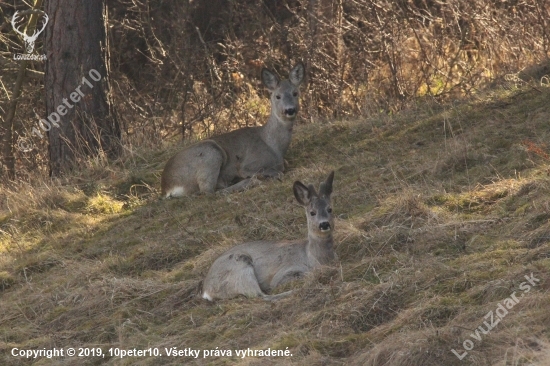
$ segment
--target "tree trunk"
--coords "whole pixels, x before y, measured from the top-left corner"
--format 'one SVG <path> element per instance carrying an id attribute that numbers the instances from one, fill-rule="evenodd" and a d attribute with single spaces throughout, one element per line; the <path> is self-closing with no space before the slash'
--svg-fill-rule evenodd
<path id="1" fill-rule="evenodd" d="M 120 154 L 120 127 L 109 99 L 108 69 L 106 59 L 107 54 L 104 15 L 104 1 L 48 0 L 45 9 L 51 20 L 46 30 L 44 47 L 47 58 L 45 70 L 46 108 L 47 117 L 41 121 L 41 127 L 49 133 L 50 174 L 57 177 L 61 172 L 74 166 L 80 158 L 105 154 L 112 159 Z"/>

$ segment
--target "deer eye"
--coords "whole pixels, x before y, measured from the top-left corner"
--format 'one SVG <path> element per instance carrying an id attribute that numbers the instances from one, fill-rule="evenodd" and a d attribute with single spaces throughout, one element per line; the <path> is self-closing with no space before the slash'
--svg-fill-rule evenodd
<path id="1" fill-rule="evenodd" d="M 298 96 L 298 92 L 294 92 L 292 95 L 295 97 Z"/>
<path id="2" fill-rule="evenodd" d="M 281 96 L 280 95 L 276 95 L 276 99 L 281 99 Z"/>
<path id="3" fill-rule="evenodd" d="M 328 213 L 332 213 L 332 208 L 328 208 L 327 211 Z"/>
<path id="4" fill-rule="evenodd" d="M 310 214 L 311 216 L 315 216 L 316 214 L 316 212 L 315 211 L 311 211 Z"/>

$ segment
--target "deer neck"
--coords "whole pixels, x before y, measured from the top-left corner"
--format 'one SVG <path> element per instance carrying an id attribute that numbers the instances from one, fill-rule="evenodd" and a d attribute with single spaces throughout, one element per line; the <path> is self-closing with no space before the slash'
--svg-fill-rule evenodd
<path id="1" fill-rule="evenodd" d="M 267 123 L 262 128 L 261 135 L 262 133 L 262 138 L 266 143 L 269 146 L 282 157 L 284 156 L 290 144 L 294 121 L 283 120 L 278 117 L 272 109 L 271 115 Z"/>
<path id="2" fill-rule="evenodd" d="M 310 266 L 314 267 L 317 265 L 324 265 L 330 263 L 335 257 L 333 247 L 333 239 L 332 234 L 325 237 L 320 237 L 313 235 L 308 235 L 308 242 L 306 248 L 308 258 Z"/>

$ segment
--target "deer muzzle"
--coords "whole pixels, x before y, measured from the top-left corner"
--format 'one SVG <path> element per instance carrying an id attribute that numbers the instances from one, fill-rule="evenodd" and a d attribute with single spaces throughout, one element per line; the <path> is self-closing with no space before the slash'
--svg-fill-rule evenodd
<path id="1" fill-rule="evenodd" d="M 329 222 L 327 221 L 323 222 L 319 224 L 319 229 L 322 231 L 327 231 L 331 230 L 331 226 Z"/>
<path id="2" fill-rule="evenodd" d="M 287 108 L 284 110 L 284 114 L 288 117 L 292 117 L 296 115 L 296 108 Z"/>

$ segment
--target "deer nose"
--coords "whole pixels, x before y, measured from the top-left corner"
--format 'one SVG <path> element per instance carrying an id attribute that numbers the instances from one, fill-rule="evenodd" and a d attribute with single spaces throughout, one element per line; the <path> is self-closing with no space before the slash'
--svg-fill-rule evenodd
<path id="1" fill-rule="evenodd" d="M 296 108 L 288 108 L 284 110 L 285 115 L 292 116 L 296 113 Z"/>
<path id="2" fill-rule="evenodd" d="M 326 231 L 330 230 L 331 226 L 330 227 L 330 223 L 325 221 L 325 222 L 320 223 L 319 226 L 320 230 L 322 231 Z"/>

